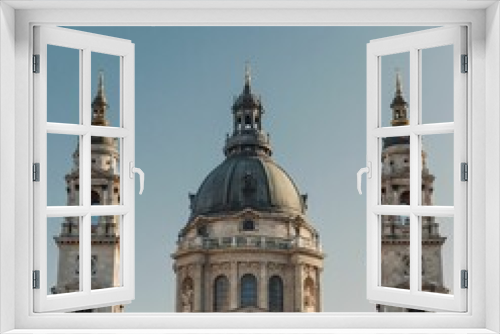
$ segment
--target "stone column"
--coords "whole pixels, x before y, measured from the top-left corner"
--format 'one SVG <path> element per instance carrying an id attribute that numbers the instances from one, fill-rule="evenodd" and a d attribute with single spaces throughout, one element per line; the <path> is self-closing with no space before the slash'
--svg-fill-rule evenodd
<path id="1" fill-rule="evenodd" d="M 260 276 L 259 281 L 258 302 L 258 306 L 263 309 L 267 309 L 268 307 L 268 293 L 267 289 L 268 283 L 267 266 L 266 262 L 262 261 L 260 264 Z"/>
<path id="2" fill-rule="evenodd" d="M 238 307 L 239 306 L 238 299 L 238 288 L 239 284 L 238 275 L 238 262 L 232 260 L 231 264 L 229 282 L 230 280 L 230 310 L 232 310 Z"/>

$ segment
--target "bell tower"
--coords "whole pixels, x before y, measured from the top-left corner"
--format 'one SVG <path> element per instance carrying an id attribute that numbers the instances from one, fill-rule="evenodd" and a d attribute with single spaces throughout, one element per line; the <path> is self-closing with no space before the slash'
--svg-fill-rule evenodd
<path id="1" fill-rule="evenodd" d="M 93 290 L 115 287 L 120 285 L 120 216 L 91 216 L 91 285 Z M 120 201 L 120 182 L 119 165 L 120 153 L 117 140 L 113 138 L 92 136 L 91 141 L 91 205 L 118 205 Z M 57 294 L 78 291 L 79 287 L 79 217 L 66 217 L 61 225 L 60 235 L 53 236 L 59 250 L 57 284 L 51 290 L 52 294 Z M 109 121 L 106 117 L 108 105 L 104 87 L 104 74 L 100 71 L 96 96 L 92 103 L 92 126 L 109 126 Z M 79 205 L 80 173 L 80 157 L 79 144 L 72 156 L 73 160 L 73 167 L 65 177 L 67 188 L 67 205 Z M 85 310 L 77 312 L 123 312 L 123 304 L 101 308 Z"/>
<path id="2" fill-rule="evenodd" d="M 410 224 L 409 217 L 403 216 L 381 216 L 382 228 L 381 263 L 382 268 L 381 286 L 388 287 L 409 289 L 410 257 Z M 382 167 L 381 184 L 381 205 L 410 205 L 410 137 L 389 137 L 383 139 L 383 146 L 381 158 Z M 447 238 L 441 236 L 439 230 L 439 224 L 434 217 L 422 217 L 422 290 L 446 294 L 449 290 L 443 285 L 442 261 L 442 248 Z M 407 103 L 402 94 L 401 76 L 397 72 L 396 79 L 396 90 L 394 98 L 390 106 L 392 110 L 391 126 L 400 126 L 409 125 Z M 433 184 L 435 177 L 431 174 L 427 165 L 427 154 L 422 149 L 422 171 L 421 175 L 422 191 L 421 205 L 433 205 Z M 395 307 L 377 304 L 377 312 L 418 312 L 418 310 Z"/>

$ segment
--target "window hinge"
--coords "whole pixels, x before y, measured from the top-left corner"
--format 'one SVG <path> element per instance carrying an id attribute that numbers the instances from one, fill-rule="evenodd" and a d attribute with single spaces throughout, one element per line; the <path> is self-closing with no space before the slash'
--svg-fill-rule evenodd
<path id="1" fill-rule="evenodd" d="M 461 56 L 461 73 L 468 73 L 468 56 L 464 54 L 462 55 Z"/>
<path id="2" fill-rule="evenodd" d="M 461 163 L 461 181 L 468 181 L 468 164 L 466 163 Z"/>
<path id="3" fill-rule="evenodd" d="M 32 279 L 33 281 L 32 285 L 33 289 L 39 289 L 40 287 L 40 271 L 38 270 L 34 270 Z"/>
<path id="4" fill-rule="evenodd" d="M 461 288 L 463 289 L 467 289 L 468 287 L 468 271 L 466 270 L 462 270 L 461 273 Z"/>
<path id="5" fill-rule="evenodd" d="M 40 164 L 38 163 L 34 163 L 33 166 L 33 181 L 38 182 L 40 181 Z"/>
<path id="6" fill-rule="evenodd" d="M 34 54 L 33 57 L 33 73 L 39 73 L 40 71 L 40 55 L 36 54 Z"/>

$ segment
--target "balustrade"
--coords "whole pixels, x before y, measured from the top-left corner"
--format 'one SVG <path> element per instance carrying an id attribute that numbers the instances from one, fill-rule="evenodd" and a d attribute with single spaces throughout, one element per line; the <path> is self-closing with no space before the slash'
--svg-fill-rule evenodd
<path id="1" fill-rule="evenodd" d="M 197 237 L 189 239 L 185 238 L 179 241 L 179 249 L 213 249 L 236 248 L 254 248 L 275 249 L 279 249 L 283 250 L 297 248 L 306 248 L 321 251 L 321 245 L 317 240 L 313 239 L 300 237 L 298 238 L 283 238 L 262 236 L 258 236 L 236 235 L 238 236 L 226 237 Z"/>

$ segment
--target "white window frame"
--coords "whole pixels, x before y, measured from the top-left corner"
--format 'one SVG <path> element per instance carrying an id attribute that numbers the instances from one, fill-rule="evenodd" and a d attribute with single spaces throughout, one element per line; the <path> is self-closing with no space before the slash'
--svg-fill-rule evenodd
<path id="1" fill-rule="evenodd" d="M 449 311 L 464 312 L 467 308 L 467 290 L 461 288 L 461 270 L 467 270 L 467 196 L 469 182 L 460 181 L 461 163 L 467 163 L 467 130 L 466 126 L 467 104 L 467 73 L 462 73 L 461 55 L 467 55 L 466 26 L 456 26 L 436 28 L 369 41 L 367 48 L 367 160 L 371 170 L 371 178 L 367 178 L 367 296 L 369 300 L 379 304 L 414 308 L 435 311 Z M 425 216 L 453 217 L 453 267 L 452 294 L 433 293 L 421 291 L 421 235 L 420 218 Z M 438 47 L 450 44 L 453 48 L 453 55 L 450 59 L 453 63 L 453 122 L 423 124 L 421 103 L 422 75 L 422 50 Z M 426 206 L 421 203 L 422 144 L 420 135 L 453 134 L 453 168 L 450 172 L 453 176 L 453 206 Z M 381 248 L 382 227 L 381 222 L 382 215 L 398 215 L 410 217 L 410 289 L 401 289 L 381 286 L 382 269 Z M 402 53 L 409 54 L 410 117 L 408 126 L 383 127 L 381 120 L 383 112 L 388 107 L 382 106 L 380 101 L 382 66 L 382 57 Z M 381 205 L 381 159 L 382 147 L 381 142 L 384 138 L 406 136 L 410 139 L 410 205 Z"/>
<path id="2" fill-rule="evenodd" d="M 0 137 L 0 273 L 0 332 L 15 329 L 15 333 L 30 333 L 59 328 L 64 333 L 77 333 L 76 329 L 87 329 L 85 333 L 98 333 L 105 329 L 110 333 L 154 333 L 153 329 L 163 329 L 161 333 L 283 333 L 491 333 L 500 331 L 500 263 L 499 210 L 500 194 L 500 119 L 498 111 L 500 107 L 500 11 L 497 3 L 474 1 L 461 2 L 375 1 L 363 2 L 287 1 L 251 2 L 192 1 L 152 3 L 91 1 L 74 4 L 69 2 L 7 1 L 0 4 Z M 472 134 L 468 144 L 471 205 L 468 215 L 473 229 L 469 227 L 471 260 L 467 263 L 470 271 L 468 295 L 469 307 L 468 313 L 404 314 L 332 313 L 308 314 L 153 314 L 104 314 L 100 315 L 70 314 L 34 314 L 32 310 L 31 269 L 30 255 L 32 213 L 30 209 L 32 148 L 31 91 L 31 63 L 32 27 L 36 24 L 69 25 L 406 25 L 437 26 L 463 24 L 468 26 L 470 43 L 469 110 L 468 132 Z"/>
<path id="3" fill-rule="evenodd" d="M 34 92 L 34 158 L 34 162 L 39 163 L 39 181 L 33 184 L 34 206 L 33 230 L 34 234 L 34 270 L 39 270 L 39 288 L 34 290 L 34 312 L 69 311 L 129 303 L 134 297 L 135 279 L 134 264 L 135 180 L 129 177 L 135 158 L 134 77 L 134 44 L 127 40 L 98 35 L 59 27 L 35 26 L 34 31 L 34 54 L 39 55 L 39 73 L 33 74 Z M 70 124 L 47 122 L 47 69 L 48 44 L 78 50 L 80 71 L 79 104 L 80 124 Z M 79 217 L 79 257 L 79 292 L 51 295 L 47 290 L 47 225 L 49 217 Z M 80 202 L 78 206 L 47 206 L 47 134 L 79 135 L 79 156 Z M 95 290 L 91 288 L 91 215 L 100 216 L 118 216 L 120 236 L 120 286 Z M 91 94 L 91 59 L 93 51 L 115 56 L 119 59 L 120 73 L 120 103 L 119 107 L 120 123 L 118 127 L 92 125 Z M 120 181 L 121 203 L 116 205 L 91 205 L 91 139 L 93 135 L 120 139 Z"/>

